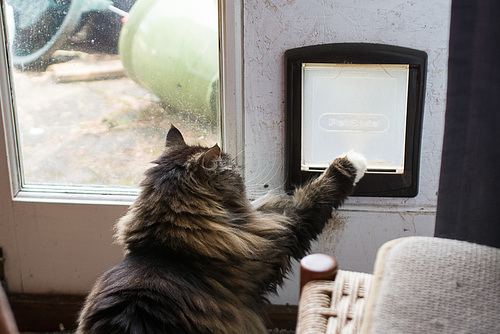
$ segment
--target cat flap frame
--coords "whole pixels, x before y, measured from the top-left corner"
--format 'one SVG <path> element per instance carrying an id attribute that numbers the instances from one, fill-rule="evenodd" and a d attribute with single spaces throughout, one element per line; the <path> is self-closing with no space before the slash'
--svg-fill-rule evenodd
<path id="1" fill-rule="evenodd" d="M 418 194 L 419 166 L 426 76 L 427 54 L 422 51 L 390 45 L 361 43 L 341 43 L 308 46 L 285 51 L 286 173 L 285 187 L 289 190 L 311 178 L 318 176 L 335 157 L 352 149 L 366 156 L 368 160 L 368 171 L 356 186 L 353 196 L 392 197 L 413 197 Z M 390 147 L 383 160 L 383 153 L 376 153 Z M 351 102 L 354 106 L 354 110 L 348 107 Z"/>

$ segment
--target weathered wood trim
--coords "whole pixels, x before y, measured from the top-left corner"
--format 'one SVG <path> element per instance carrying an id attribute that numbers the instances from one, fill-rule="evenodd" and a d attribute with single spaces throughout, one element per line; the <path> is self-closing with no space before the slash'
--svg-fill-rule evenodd
<path id="1" fill-rule="evenodd" d="M 8 299 L 12 309 L 18 327 L 20 332 L 51 332 L 66 329 L 70 330 L 75 328 L 77 316 L 84 300 L 84 296 L 68 295 L 21 294 L 8 294 Z"/>
<path id="2" fill-rule="evenodd" d="M 50 332 L 59 331 L 64 329 L 69 330 L 75 329 L 77 317 L 83 303 L 85 297 L 78 295 L 27 294 L 8 294 L 8 299 L 14 314 L 15 319 L 18 327 L 21 332 Z M 295 329 L 297 314 L 297 306 L 293 305 L 269 305 L 266 309 L 269 319 L 268 328 Z"/>

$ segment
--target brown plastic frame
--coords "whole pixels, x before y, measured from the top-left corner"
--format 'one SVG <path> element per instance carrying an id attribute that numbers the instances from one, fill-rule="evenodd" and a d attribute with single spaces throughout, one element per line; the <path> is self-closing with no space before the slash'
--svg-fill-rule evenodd
<path id="1" fill-rule="evenodd" d="M 300 166 L 301 156 L 301 107 L 302 63 L 385 64 L 409 64 L 409 80 L 407 110 L 404 173 L 400 174 L 376 173 L 367 173 L 357 185 L 353 196 L 390 197 L 414 197 L 418 194 L 419 180 L 420 153 L 424 107 L 427 64 L 427 54 L 422 51 L 392 45 L 361 43 L 340 43 L 309 46 L 289 50 L 285 52 L 285 79 L 286 87 L 285 91 L 286 125 L 286 175 L 285 186 L 288 191 L 309 179 L 319 175 L 318 171 L 302 171 Z"/>

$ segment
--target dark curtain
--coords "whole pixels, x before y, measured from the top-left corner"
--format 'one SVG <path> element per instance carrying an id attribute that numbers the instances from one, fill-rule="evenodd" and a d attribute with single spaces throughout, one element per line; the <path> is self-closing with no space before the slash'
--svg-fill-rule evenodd
<path id="1" fill-rule="evenodd" d="M 451 18 L 447 105 L 445 123 L 444 141 L 435 232 L 436 236 L 469 241 L 492 246 L 500 247 L 500 147 L 500 0 L 453 0 Z"/>

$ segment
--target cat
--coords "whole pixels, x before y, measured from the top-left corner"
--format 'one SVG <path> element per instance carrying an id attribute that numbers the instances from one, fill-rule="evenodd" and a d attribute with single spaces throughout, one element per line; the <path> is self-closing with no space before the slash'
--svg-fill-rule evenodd
<path id="1" fill-rule="evenodd" d="M 311 241 L 316 238 L 332 215 L 332 208 L 338 208 L 353 190 L 355 184 L 364 174 L 366 163 L 362 156 L 353 152 L 336 159 L 320 177 L 295 190 L 292 195 L 270 193 L 252 203 L 247 198 L 244 182 L 231 158 L 216 145 L 210 148 L 187 145 L 180 131 L 173 125 L 167 133 L 165 151 L 146 172 L 139 196 L 126 213 L 116 224 L 116 240 L 126 248 L 123 262 L 108 270 L 98 279 L 87 297 L 78 319 L 77 334 L 160 333 L 235 333 L 266 333 L 264 308 L 267 294 L 275 292 L 290 269 L 292 259 L 301 259 L 309 249 Z"/>

